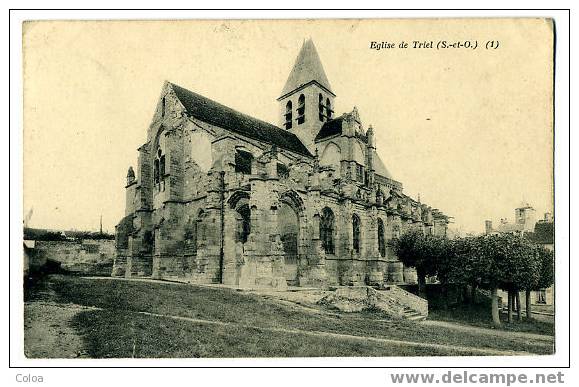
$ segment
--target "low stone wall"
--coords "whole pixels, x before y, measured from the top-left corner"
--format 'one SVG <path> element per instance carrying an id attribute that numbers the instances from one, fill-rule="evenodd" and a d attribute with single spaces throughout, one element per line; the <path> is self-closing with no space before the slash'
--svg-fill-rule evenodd
<path id="1" fill-rule="evenodd" d="M 93 275 L 104 275 L 108 276 L 111 274 L 113 262 L 115 254 L 115 240 L 83 240 L 81 241 L 36 241 L 35 245 L 34 252 L 41 260 L 48 260 L 60 263 L 60 267 L 65 270 L 70 272 Z"/>

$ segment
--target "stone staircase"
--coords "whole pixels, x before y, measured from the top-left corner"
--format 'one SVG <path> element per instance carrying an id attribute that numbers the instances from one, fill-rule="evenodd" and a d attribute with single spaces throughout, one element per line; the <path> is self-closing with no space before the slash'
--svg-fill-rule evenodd
<path id="1" fill-rule="evenodd" d="M 403 310 L 403 318 L 407 320 L 416 321 L 421 321 L 427 318 L 423 315 L 417 311 L 407 306 L 405 306 Z"/>

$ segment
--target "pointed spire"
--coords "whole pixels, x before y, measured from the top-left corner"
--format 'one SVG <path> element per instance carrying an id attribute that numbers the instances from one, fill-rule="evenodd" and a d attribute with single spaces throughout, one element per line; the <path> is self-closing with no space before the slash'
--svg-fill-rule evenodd
<path id="1" fill-rule="evenodd" d="M 310 82 L 315 81 L 328 91 L 334 95 L 324 70 L 320 59 L 314 44 L 311 38 L 305 40 L 298 55 L 292 70 L 280 95 L 284 96 L 289 93 Z"/>

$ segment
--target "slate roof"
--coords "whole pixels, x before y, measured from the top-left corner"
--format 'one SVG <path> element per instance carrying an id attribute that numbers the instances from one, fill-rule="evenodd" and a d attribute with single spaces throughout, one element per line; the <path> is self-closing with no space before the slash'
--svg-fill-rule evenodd
<path id="1" fill-rule="evenodd" d="M 288 78 L 281 92 L 282 97 L 298 88 L 313 81 L 315 81 L 328 91 L 334 95 L 324 70 L 320 59 L 312 39 L 307 39 L 303 44 Z"/>
<path id="2" fill-rule="evenodd" d="M 391 179 L 393 179 L 392 175 L 391 174 L 375 150 L 374 152 L 374 167 L 375 173 L 384 177 Z"/>
<path id="3" fill-rule="evenodd" d="M 316 141 L 342 133 L 342 125 L 343 117 L 339 117 L 325 122 L 316 136 L 314 141 Z"/>
<path id="4" fill-rule="evenodd" d="M 174 84 L 170 84 L 177 97 L 186 109 L 188 115 L 202 121 L 256 140 L 271 144 L 290 151 L 303 155 L 311 157 L 312 155 L 298 137 L 294 134 L 269 123 L 239 112 L 224 105 Z"/>

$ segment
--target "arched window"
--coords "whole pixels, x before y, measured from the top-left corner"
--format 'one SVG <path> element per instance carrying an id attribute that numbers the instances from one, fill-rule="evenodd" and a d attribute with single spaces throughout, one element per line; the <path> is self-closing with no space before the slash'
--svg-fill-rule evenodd
<path id="1" fill-rule="evenodd" d="M 144 232 L 143 237 L 143 241 L 141 247 L 141 251 L 149 253 L 154 252 L 155 243 L 155 239 L 153 233 L 154 232 L 149 230 Z"/>
<path id="2" fill-rule="evenodd" d="M 285 128 L 289 130 L 290 129 L 292 128 L 292 104 L 291 100 L 287 102 L 286 107 L 286 111 L 284 116 L 285 118 Z"/>
<path id="3" fill-rule="evenodd" d="M 250 219 L 251 211 L 248 204 L 245 204 L 236 209 L 238 214 L 237 219 L 237 223 L 236 242 L 240 242 L 244 243 L 248 241 L 247 240 L 251 230 L 250 223 Z"/>
<path id="4" fill-rule="evenodd" d="M 154 163 L 154 181 L 155 185 L 159 184 L 159 159 L 157 158 L 155 158 Z"/>
<path id="5" fill-rule="evenodd" d="M 328 254 L 335 254 L 334 241 L 334 213 L 327 207 L 322 210 L 322 214 L 320 220 L 320 237 L 324 251 Z"/>
<path id="6" fill-rule="evenodd" d="M 378 244 L 379 252 L 381 257 L 385 257 L 386 255 L 385 235 L 384 234 L 385 232 L 383 220 L 380 218 L 378 218 L 378 226 L 377 230 L 378 236 L 377 234 L 378 240 Z"/>
<path id="7" fill-rule="evenodd" d="M 251 167 L 253 156 L 251 153 L 241 150 L 237 150 L 235 156 L 235 172 L 240 172 L 244 174 L 251 174 Z"/>
<path id="8" fill-rule="evenodd" d="M 360 219 L 355 213 L 352 218 L 353 243 L 353 248 L 354 252 L 359 253 L 360 251 Z"/>
<path id="9" fill-rule="evenodd" d="M 159 191 L 165 191 L 165 177 L 166 173 L 165 164 L 165 155 L 161 148 L 158 148 L 154 162 L 154 181 L 156 186 Z"/>
<path id="10" fill-rule="evenodd" d="M 326 101 L 326 115 L 328 120 L 330 120 L 332 117 L 333 109 L 332 111 L 331 103 L 329 98 L 327 98 Z"/>
<path id="11" fill-rule="evenodd" d="M 324 116 L 325 116 L 324 112 L 325 110 L 323 98 L 322 94 L 320 92 L 319 97 L 319 106 L 318 104 L 319 110 L 319 119 L 322 123 L 324 120 Z"/>
<path id="12" fill-rule="evenodd" d="M 297 118 L 297 124 L 299 125 L 305 122 L 305 95 L 301 94 L 298 99 Z"/>

